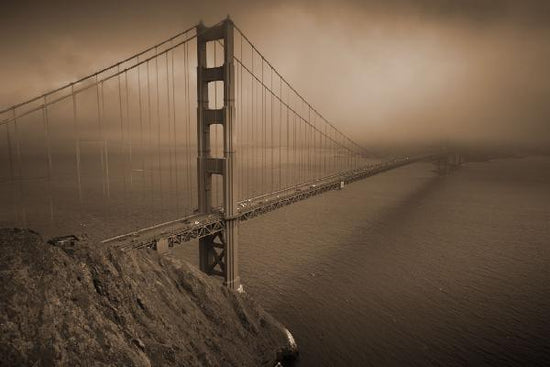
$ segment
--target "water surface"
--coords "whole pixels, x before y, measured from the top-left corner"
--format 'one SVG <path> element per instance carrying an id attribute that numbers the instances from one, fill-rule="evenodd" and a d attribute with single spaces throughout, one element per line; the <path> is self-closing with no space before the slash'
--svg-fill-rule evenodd
<path id="1" fill-rule="evenodd" d="M 376 176 L 348 186 L 342 191 L 331 192 L 282 209 L 242 224 L 240 232 L 241 275 L 246 290 L 292 331 L 301 349 L 300 366 L 366 366 L 439 365 L 443 366 L 484 365 L 542 365 L 550 363 L 550 186 L 550 158 L 531 158 L 467 164 L 448 176 L 436 176 L 430 164 L 416 164 Z M 196 246 L 192 245 L 176 250 L 185 258 L 196 262 Z"/>

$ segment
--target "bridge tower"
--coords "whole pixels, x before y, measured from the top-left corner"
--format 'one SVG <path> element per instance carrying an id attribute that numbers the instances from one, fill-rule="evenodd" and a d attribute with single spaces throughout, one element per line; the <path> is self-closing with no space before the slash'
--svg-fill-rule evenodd
<path id="1" fill-rule="evenodd" d="M 198 189 L 199 213 L 204 214 L 212 213 L 212 175 L 217 174 L 223 176 L 223 191 L 224 231 L 199 239 L 199 262 L 201 271 L 210 274 L 224 276 L 224 284 L 231 289 L 242 290 L 238 268 L 238 245 L 237 188 L 235 137 L 235 110 L 234 101 L 235 95 L 234 72 L 234 24 L 228 17 L 223 22 L 211 27 L 204 26 L 202 22 L 197 26 L 197 97 L 198 101 L 197 116 L 198 150 Z M 207 67 L 207 42 L 223 42 L 224 54 L 224 62 L 222 66 Z M 223 81 L 224 103 L 222 108 L 209 109 L 208 88 L 209 83 Z M 211 125 L 220 124 L 223 129 L 223 157 L 212 157 L 210 143 Z"/>
<path id="2" fill-rule="evenodd" d="M 443 175 L 449 174 L 452 169 L 455 169 L 460 166 L 463 162 L 463 158 L 459 151 L 442 151 L 437 158 L 434 163 L 435 163 L 438 174 Z"/>

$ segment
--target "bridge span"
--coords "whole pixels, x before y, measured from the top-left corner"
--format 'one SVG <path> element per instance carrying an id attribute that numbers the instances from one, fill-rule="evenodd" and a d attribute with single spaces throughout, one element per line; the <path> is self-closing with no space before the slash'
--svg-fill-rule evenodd
<path id="1" fill-rule="evenodd" d="M 45 229 L 49 235 L 95 227 L 103 231 L 103 242 L 126 249 L 151 247 L 161 249 L 199 238 L 200 269 L 208 274 L 223 276 L 226 286 L 237 290 L 241 289 L 238 267 L 238 227 L 240 222 L 370 176 L 422 160 L 436 161 L 440 173 L 460 163 L 459 157 L 445 149 L 375 161 L 372 153 L 355 142 L 329 121 L 293 87 L 234 23 L 228 18 L 209 28 L 201 23 L 100 71 L 0 112 L 0 128 L 5 138 L 0 144 L 3 153 L 0 168 L 1 202 L 0 223 Z"/>
<path id="2" fill-rule="evenodd" d="M 240 201 L 238 205 L 238 221 L 244 221 L 280 208 L 328 191 L 342 189 L 350 183 L 381 173 L 420 161 L 432 161 L 437 162 L 443 154 L 438 152 L 433 154 L 424 154 L 412 157 L 398 158 L 324 178 L 283 190 Z M 103 243 L 109 243 L 124 249 L 155 248 L 161 241 L 167 241 L 162 244 L 171 247 L 195 239 L 205 237 L 223 231 L 223 208 L 219 207 L 214 209 L 212 214 L 195 214 L 182 218 L 104 240 Z"/>

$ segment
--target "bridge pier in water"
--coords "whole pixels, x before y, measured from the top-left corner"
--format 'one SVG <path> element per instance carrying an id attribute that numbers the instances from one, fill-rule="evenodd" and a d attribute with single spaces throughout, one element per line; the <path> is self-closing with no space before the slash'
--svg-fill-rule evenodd
<path id="1" fill-rule="evenodd" d="M 208 28 L 201 23 L 197 26 L 197 89 L 198 107 L 197 111 L 198 155 L 198 185 L 199 213 L 204 214 L 212 213 L 212 174 L 223 176 L 223 203 L 224 231 L 204 237 L 199 240 L 199 261 L 200 269 L 207 274 L 223 276 L 225 285 L 232 289 L 242 290 L 238 268 L 238 229 L 237 196 L 236 154 L 234 140 L 235 131 L 234 126 L 235 108 L 234 104 L 235 94 L 233 53 L 234 49 L 234 27 L 232 21 L 228 18 L 221 23 Z M 223 41 L 224 57 L 224 65 L 207 68 L 207 42 Z M 209 83 L 223 81 L 224 103 L 222 108 L 209 109 L 208 87 Z M 223 157 L 211 157 L 211 125 L 220 124 L 223 129 Z"/>

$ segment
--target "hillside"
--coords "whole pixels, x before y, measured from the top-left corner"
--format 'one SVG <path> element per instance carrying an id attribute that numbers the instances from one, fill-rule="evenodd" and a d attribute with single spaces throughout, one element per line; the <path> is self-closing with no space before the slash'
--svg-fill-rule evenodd
<path id="1" fill-rule="evenodd" d="M 44 242 L 38 234 L 28 230 L 2 229 L 0 235 L 0 366 L 48 366 L 52 365 L 75 366 L 83 365 L 106 366 L 255 366 L 262 365 L 273 366 L 281 357 L 289 352 L 286 330 L 248 296 L 228 290 L 217 281 L 207 277 L 188 264 L 152 251 L 137 251 L 125 252 L 97 244 L 81 243 L 59 247 Z"/>

